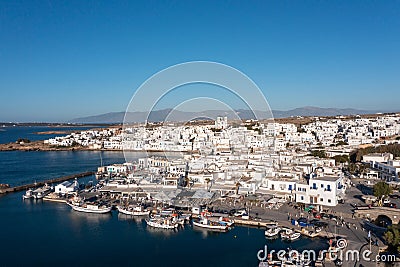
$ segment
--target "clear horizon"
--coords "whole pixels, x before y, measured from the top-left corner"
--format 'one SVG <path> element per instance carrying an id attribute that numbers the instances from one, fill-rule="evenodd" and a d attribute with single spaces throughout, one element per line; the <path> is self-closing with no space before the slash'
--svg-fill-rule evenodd
<path id="1" fill-rule="evenodd" d="M 273 110 L 287 110 L 307 106 L 393 111 L 398 110 L 400 95 L 399 85 L 400 55 L 400 5 L 399 1 L 369 2 L 364 1 L 310 2 L 269 1 L 265 2 L 228 2 L 224 1 L 136 3 L 84 2 L 10 2 L 2 1 L 0 7 L 3 11 L 0 17 L 1 30 L 0 35 L 0 96 L 3 101 L 0 107 L 0 122 L 62 122 L 77 118 L 125 110 L 136 89 L 152 75 L 169 66 L 188 61 L 203 60 L 219 62 L 236 68 L 251 78 L 261 89 Z M 173 107 L 188 98 L 212 94 L 228 99 L 235 109 L 241 108 L 241 104 L 229 95 L 210 86 L 187 86 L 159 103 L 158 109 Z"/>

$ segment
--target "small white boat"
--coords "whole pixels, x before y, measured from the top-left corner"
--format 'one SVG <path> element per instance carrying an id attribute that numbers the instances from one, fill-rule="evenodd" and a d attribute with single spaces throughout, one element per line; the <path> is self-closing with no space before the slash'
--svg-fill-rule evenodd
<path id="1" fill-rule="evenodd" d="M 44 197 L 44 193 L 42 192 L 37 192 L 34 196 L 35 199 L 42 199 Z"/>
<path id="2" fill-rule="evenodd" d="M 294 241 L 300 238 L 301 234 L 294 231 L 290 229 L 287 229 L 287 230 L 281 233 L 281 238 L 285 240 L 292 241 Z"/>
<path id="3" fill-rule="evenodd" d="M 274 260 L 270 260 L 266 261 L 263 261 L 259 263 L 259 267 L 280 267 L 282 266 L 282 262 L 277 260 L 276 261 Z"/>
<path id="4" fill-rule="evenodd" d="M 117 206 L 117 210 L 121 213 L 126 215 L 137 216 L 142 216 L 149 215 L 150 211 L 146 209 L 145 209 L 141 206 L 134 206 L 136 207 L 129 206 L 127 207 Z"/>
<path id="5" fill-rule="evenodd" d="M 47 195 L 52 191 L 52 187 L 47 184 L 46 183 L 43 187 L 35 189 L 32 193 L 32 194 L 35 199 L 41 199 Z"/>
<path id="6" fill-rule="evenodd" d="M 22 199 L 29 199 L 33 198 L 33 191 L 32 189 L 28 189 L 22 197 L 24 198 Z"/>
<path id="7" fill-rule="evenodd" d="M 279 234 L 281 230 L 281 228 L 276 226 L 273 226 L 269 228 L 270 229 L 265 230 L 265 236 L 270 238 L 275 237 L 277 237 Z"/>
<path id="8" fill-rule="evenodd" d="M 174 222 L 170 219 L 149 219 L 147 220 L 146 221 L 147 225 L 152 227 L 166 229 L 174 229 L 178 227 L 178 223 L 176 222 Z"/>
<path id="9" fill-rule="evenodd" d="M 280 266 L 283 267 L 307 267 L 311 266 L 311 262 L 309 261 L 297 260 L 299 261 L 293 260 L 295 261 L 285 260 L 287 261 L 283 261 Z"/>
<path id="10" fill-rule="evenodd" d="M 217 221 L 213 221 L 206 218 L 201 218 L 199 221 L 193 220 L 193 225 L 198 227 L 205 228 L 213 230 L 227 231 L 229 228 L 228 224 L 223 222 Z"/>
<path id="11" fill-rule="evenodd" d="M 240 217 L 247 214 L 246 210 L 242 209 L 244 210 L 239 210 L 234 213 L 234 216 L 239 217 Z"/>
<path id="12" fill-rule="evenodd" d="M 68 203 L 68 204 L 73 210 L 81 212 L 92 213 L 104 214 L 105 213 L 111 212 L 112 207 L 110 206 L 100 205 L 96 204 L 82 203 L 78 204 L 74 203 Z"/>

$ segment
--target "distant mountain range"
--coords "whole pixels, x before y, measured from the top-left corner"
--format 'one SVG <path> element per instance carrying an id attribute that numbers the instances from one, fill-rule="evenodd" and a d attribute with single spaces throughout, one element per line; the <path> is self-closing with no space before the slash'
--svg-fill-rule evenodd
<path id="1" fill-rule="evenodd" d="M 242 119 L 251 119 L 255 117 L 252 112 L 248 110 L 242 110 L 242 109 L 233 111 L 217 110 L 209 110 L 198 112 L 190 112 L 168 109 L 161 110 L 152 111 L 147 120 L 153 122 L 163 121 L 167 119 L 169 121 L 187 121 L 197 119 L 214 119 L 218 116 L 226 116 L 230 119 L 236 119 L 239 117 Z M 323 108 L 307 106 L 286 111 L 272 110 L 274 118 L 284 118 L 296 116 L 328 116 L 366 114 L 374 114 L 382 111 L 361 110 L 348 108 L 344 109 L 332 108 Z M 122 123 L 126 112 L 113 112 L 104 114 L 86 117 L 78 118 L 68 121 L 71 123 L 102 123 L 106 124 L 117 123 Z M 147 112 L 128 112 L 126 115 L 126 121 L 131 123 L 138 122 L 143 122 L 146 120 Z M 259 119 L 269 118 L 269 113 L 257 111 Z"/>

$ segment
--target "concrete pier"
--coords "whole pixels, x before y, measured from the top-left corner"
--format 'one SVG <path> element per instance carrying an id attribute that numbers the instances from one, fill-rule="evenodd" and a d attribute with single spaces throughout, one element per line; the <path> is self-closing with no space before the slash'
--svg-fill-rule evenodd
<path id="1" fill-rule="evenodd" d="M 0 194 L 9 193 L 27 190 L 31 188 L 35 188 L 46 185 L 47 184 L 59 183 L 65 181 L 77 178 L 87 177 L 96 173 L 91 171 L 89 172 L 84 172 L 56 178 L 51 179 L 43 181 L 18 186 L 1 189 L 0 190 Z"/>

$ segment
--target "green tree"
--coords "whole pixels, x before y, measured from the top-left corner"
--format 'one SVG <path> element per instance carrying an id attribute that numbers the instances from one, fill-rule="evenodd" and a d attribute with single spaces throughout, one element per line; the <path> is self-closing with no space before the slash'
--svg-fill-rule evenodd
<path id="1" fill-rule="evenodd" d="M 379 182 L 374 185 L 373 190 L 374 196 L 375 196 L 379 198 L 379 203 L 380 207 L 382 205 L 382 201 L 383 197 L 389 195 L 391 192 L 391 187 L 385 182 Z"/>
<path id="2" fill-rule="evenodd" d="M 387 231 L 384 235 L 385 240 L 390 249 L 400 251 L 400 232 L 397 226 L 391 225 L 393 226 L 389 226 Z"/>
<path id="3" fill-rule="evenodd" d="M 400 157 L 400 144 L 387 144 L 389 145 L 373 146 L 361 149 L 354 150 L 351 154 L 350 157 L 351 161 L 354 162 L 361 161 L 362 157 L 363 156 L 372 153 L 389 153 L 393 154 L 394 157 Z"/>
<path id="4" fill-rule="evenodd" d="M 336 163 L 344 163 L 349 162 L 349 157 L 346 155 L 337 155 L 332 158 L 334 158 Z"/>
<path id="5" fill-rule="evenodd" d="M 312 150 L 310 154 L 315 157 L 324 158 L 326 158 L 327 157 L 325 151 L 323 150 Z"/>

